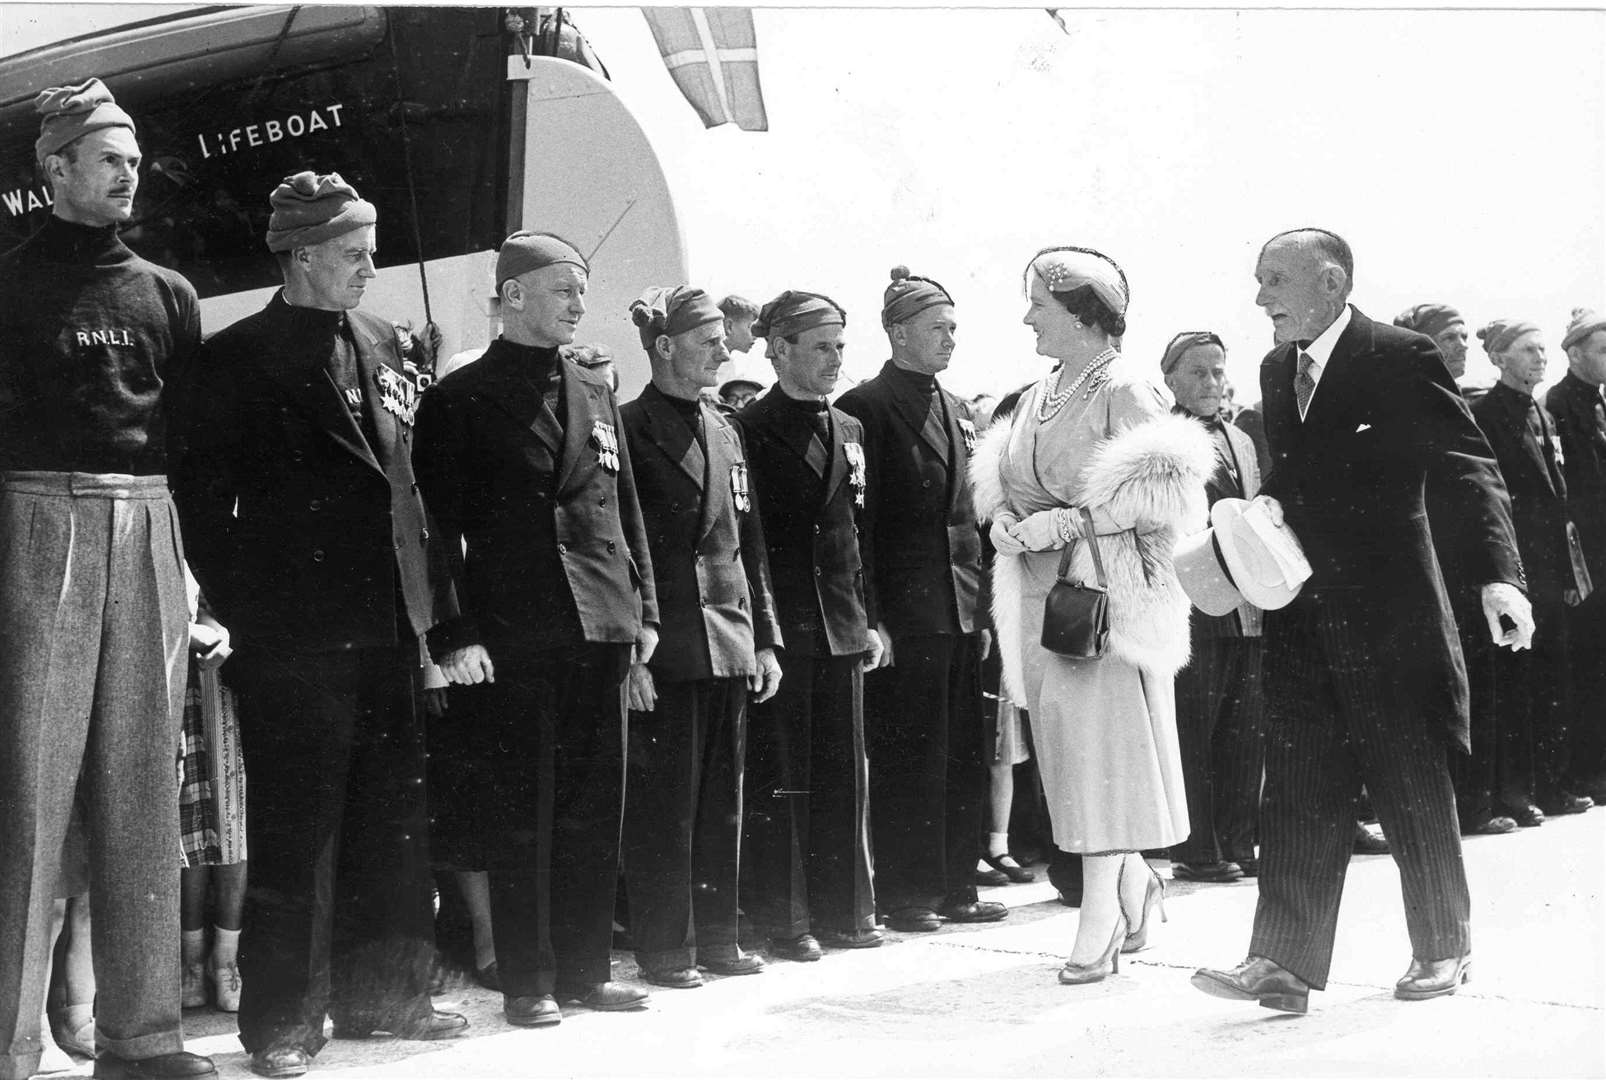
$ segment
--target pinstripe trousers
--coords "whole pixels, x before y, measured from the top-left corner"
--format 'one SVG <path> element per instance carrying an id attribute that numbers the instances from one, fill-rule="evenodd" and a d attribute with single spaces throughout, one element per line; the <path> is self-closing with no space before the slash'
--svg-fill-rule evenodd
<path id="1" fill-rule="evenodd" d="M 1267 694 L 1266 784 L 1260 817 L 1262 866 L 1250 953 L 1273 960 L 1317 989 L 1324 988 L 1330 969 L 1339 905 L 1352 849 L 1358 791 L 1365 784 L 1398 865 L 1413 956 L 1426 960 L 1460 955 L 1470 950 L 1470 898 L 1463 864 L 1455 800 L 1447 766 L 1445 737 L 1413 710 L 1409 695 L 1383 687 L 1375 652 L 1382 646 L 1356 630 L 1329 596 L 1305 595 L 1287 608 L 1268 615 L 1265 671 Z"/>
<path id="2" fill-rule="evenodd" d="M 163 477 L 13 471 L 0 476 L 0 1080 L 29 1076 L 37 1065 L 52 900 L 56 896 L 62 847 L 76 797 L 82 797 L 89 848 L 98 1048 L 122 1058 L 141 1059 L 182 1050 L 178 969 L 174 958 L 179 925 L 177 748 L 184 686 L 188 615 L 177 519 Z"/>

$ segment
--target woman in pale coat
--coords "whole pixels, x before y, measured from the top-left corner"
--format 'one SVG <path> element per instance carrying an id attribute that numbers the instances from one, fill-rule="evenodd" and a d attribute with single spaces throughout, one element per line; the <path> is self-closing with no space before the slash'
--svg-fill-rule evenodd
<path id="1" fill-rule="evenodd" d="M 995 549 L 994 615 L 1007 695 L 1029 711 L 1056 847 L 1083 855 L 1084 893 L 1075 944 L 1059 978 L 1066 983 L 1094 982 L 1117 970 L 1119 953 L 1144 947 L 1163 886 L 1138 852 L 1171 846 L 1189 834 L 1174 711 L 1173 674 L 1188 660 L 1188 605 L 1169 558 L 1177 536 L 1205 525 L 1205 481 L 1214 458 L 1202 426 L 1171 414 L 1160 390 L 1125 366 L 1115 345 L 1125 331 L 1126 277 L 1112 259 L 1084 248 L 1057 248 L 1038 253 L 1025 272 L 1030 308 L 1024 320 L 1037 334 L 1037 352 L 1060 361 L 1056 369 L 1024 394 L 1009 424 L 997 424 L 982 442 L 972 469 L 978 515 L 991 519 Z M 1045 597 L 1057 576 L 1062 547 L 1075 542 L 1070 579 L 1095 582 L 1094 565 L 1082 529 L 1081 507 L 1090 511 L 1108 579 L 1111 629 L 1107 650 L 1099 660 L 1068 659 L 1040 645 Z"/>

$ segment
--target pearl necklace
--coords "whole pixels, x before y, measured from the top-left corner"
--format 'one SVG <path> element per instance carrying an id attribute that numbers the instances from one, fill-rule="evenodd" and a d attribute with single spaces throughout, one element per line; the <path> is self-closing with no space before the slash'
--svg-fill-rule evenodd
<path id="1" fill-rule="evenodd" d="M 1085 398 L 1091 398 L 1092 394 L 1105 380 L 1106 369 L 1120 356 L 1119 352 L 1112 347 L 1105 350 L 1092 359 L 1067 388 L 1060 390 L 1058 385 L 1063 373 L 1063 366 L 1054 373 L 1055 391 L 1045 392 L 1040 396 L 1037 414 L 1039 422 L 1045 422 L 1053 418 L 1076 394 L 1087 383 Z"/>

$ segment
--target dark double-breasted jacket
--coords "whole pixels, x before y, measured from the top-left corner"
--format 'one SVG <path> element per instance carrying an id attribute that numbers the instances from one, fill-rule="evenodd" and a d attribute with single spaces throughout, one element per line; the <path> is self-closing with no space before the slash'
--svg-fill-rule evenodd
<path id="1" fill-rule="evenodd" d="M 650 551 L 659 616 L 660 641 L 649 665 L 656 678 L 671 681 L 740 676 L 758 673 L 755 649 L 779 647 L 782 635 L 776 617 L 763 529 L 752 495 L 747 457 L 739 430 L 718 410 L 699 400 L 706 454 L 692 430 L 661 391 L 650 383 L 637 398 L 620 408 Z"/>
<path id="2" fill-rule="evenodd" d="M 976 439 L 968 405 L 938 385 L 937 403 L 942 412 L 944 438 L 933 438 L 925 424 L 930 402 L 900 379 L 889 360 L 880 374 L 842 395 L 836 407 L 863 423 L 870 478 L 868 527 L 876 554 L 877 614 L 896 640 L 901 635 L 968 633 L 986 626 L 987 615 L 977 603 L 982 574 L 981 545 L 968 476 L 968 461 Z"/>
<path id="3" fill-rule="evenodd" d="M 1536 601 L 1558 602 L 1575 584 L 1569 527 L 1568 495 L 1559 440 L 1551 417 L 1531 395 L 1499 383 L 1470 407 L 1492 448 L 1511 498 L 1513 522 L 1531 597 Z M 1530 414 L 1541 428 L 1537 436 L 1529 424 Z"/>
<path id="4" fill-rule="evenodd" d="M 1564 457 L 1564 475 L 1568 490 L 1569 512 L 1579 531 L 1586 560 L 1592 575 L 1606 575 L 1606 397 L 1600 386 L 1588 383 L 1569 370 L 1546 394 L 1546 407 L 1554 421 Z"/>
<path id="5" fill-rule="evenodd" d="M 1464 659 L 1436 558 L 1424 503 L 1424 482 L 1434 484 L 1463 534 L 1462 571 L 1468 582 L 1525 584 L 1506 490 L 1488 443 L 1472 418 L 1430 338 L 1370 320 L 1356 310 L 1324 369 L 1303 422 L 1294 398 L 1296 347 L 1290 343 L 1275 348 L 1261 363 L 1261 385 L 1272 466 L 1261 492 L 1278 500 L 1314 571 L 1292 606 L 1266 615 L 1268 656 L 1293 615 L 1314 613 L 1315 625 L 1331 624 L 1335 639 L 1365 643 L 1367 657 L 1330 656 L 1336 676 L 1355 682 L 1345 696 L 1389 703 L 1404 717 L 1419 718 L 1467 745 L 1468 699 Z"/>
<path id="6" fill-rule="evenodd" d="M 620 413 L 608 382 L 566 359 L 561 362 L 561 421 L 544 403 L 518 348 L 498 338 L 484 356 L 447 376 L 428 391 L 419 410 L 416 461 L 419 479 L 459 574 L 463 614 L 430 633 L 430 648 L 437 658 L 466 644 L 513 645 L 525 650 L 634 641 L 643 622 L 658 623 L 650 556 Z"/>
<path id="7" fill-rule="evenodd" d="M 868 477 L 864 457 L 862 428 L 858 421 L 834 408 L 829 409 L 830 445 L 822 477 L 808 464 L 811 428 L 806 418 L 785 400 L 778 386 L 739 412 L 734 420 L 744 432 L 756 509 L 762 520 L 777 611 L 788 654 L 796 656 L 847 656 L 864 652 L 876 615 L 872 552 L 861 531 Z"/>
<path id="8" fill-rule="evenodd" d="M 340 316 L 290 307 L 277 293 L 263 310 L 226 328 L 208 340 L 182 415 L 188 445 L 173 482 L 189 563 L 212 610 L 238 641 L 300 654 L 397 644 L 405 627 L 418 637 L 457 610 L 440 538 L 433 534 L 411 465 L 410 396 L 391 323 L 355 310 L 345 313 L 363 392 L 363 426 L 354 420 L 326 367 L 327 347 Z"/>

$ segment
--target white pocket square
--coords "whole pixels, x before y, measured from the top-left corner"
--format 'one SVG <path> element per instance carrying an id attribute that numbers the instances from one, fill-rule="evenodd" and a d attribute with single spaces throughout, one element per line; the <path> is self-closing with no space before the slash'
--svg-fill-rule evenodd
<path id="1" fill-rule="evenodd" d="M 1366 423 L 1361 423 L 1357 428 L 1355 432 L 1357 434 L 1367 431 L 1371 429 L 1371 425 Z"/>

